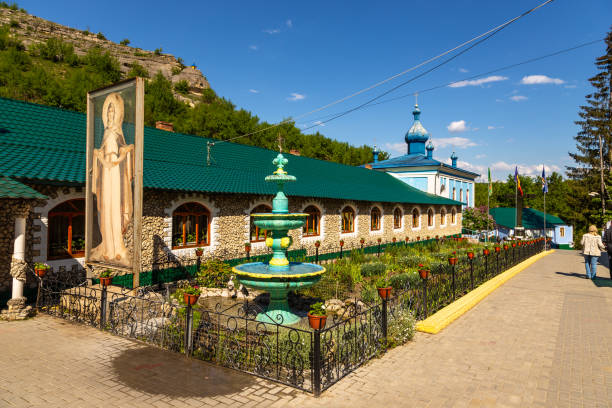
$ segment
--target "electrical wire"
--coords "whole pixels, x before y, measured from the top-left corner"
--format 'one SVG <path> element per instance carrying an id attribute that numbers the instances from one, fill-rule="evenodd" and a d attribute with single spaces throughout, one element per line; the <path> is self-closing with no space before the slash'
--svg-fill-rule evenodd
<path id="1" fill-rule="evenodd" d="M 304 117 L 323 110 L 352 98 L 382 85 L 436 60 L 478 40 L 477 44 L 481 43 L 483 38 L 487 39 L 502 29 L 537 10 L 553 2 L 555 0 L 547 0 L 535 7 L 526 11 L 502 24 L 495 27 L 471 39 L 448 50 L 399 73 L 385 79 L 342 98 L 298 116 L 287 119 L 262 129 L 228 139 L 213 143 L 216 144 L 228 142 L 263 132 Z"/>

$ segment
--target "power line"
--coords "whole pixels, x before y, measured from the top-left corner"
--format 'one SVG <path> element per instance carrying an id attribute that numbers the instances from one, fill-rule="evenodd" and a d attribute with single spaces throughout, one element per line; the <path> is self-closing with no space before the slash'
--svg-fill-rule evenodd
<path id="1" fill-rule="evenodd" d="M 447 87 L 453 84 L 482 77 L 495 73 L 538 61 L 565 53 L 581 48 L 601 42 L 602 38 L 597 40 L 591 41 L 568 48 L 544 55 L 501 67 L 485 72 L 477 74 L 458 80 L 452 81 L 396 97 L 390 98 L 379 102 L 366 104 L 368 106 L 362 106 L 358 109 L 364 109 L 386 103 L 413 96 L 416 94 L 420 94 Z M 333 114 L 318 118 L 316 124 L 327 123 L 323 120 L 340 114 L 340 113 Z"/>
<path id="2" fill-rule="evenodd" d="M 217 142 L 217 143 L 227 142 L 260 133 L 268 130 L 296 120 L 328 108 L 337 104 L 345 101 L 375 88 L 404 75 L 414 70 L 432 62 L 475 41 L 480 40 L 476 44 L 481 43 L 484 36 L 484 41 L 502 29 L 542 7 L 543 7 L 555 0 L 547 0 L 533 8 L 532 8 L 498 26 L 491 29 L 469 40 L 446 51 L 401 72 L 376 83 L 347 96 L 308 112 L 298 116 L 284 120 L 268 127 L 252 132 Z"/>

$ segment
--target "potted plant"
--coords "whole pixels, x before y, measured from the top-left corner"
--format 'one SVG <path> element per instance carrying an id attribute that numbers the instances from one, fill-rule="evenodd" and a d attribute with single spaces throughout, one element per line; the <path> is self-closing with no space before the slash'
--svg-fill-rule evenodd
<path id="1" fill-rule="evenodd" d="M 428 278 L 430 271 L 429 269 L 425 268 L 423 264 L 419 264 L 418 267 L 419 267 L 418 271 L 421 278 L 422 279 L 424 280 Z"/>
<path id="2" fill-rule="evenodd" d="M 196 247 L 195 253 L 197 257 L 201 257 L 203 254 L 203 248 L 199 247 L 197 249 Z"/>
<path id="3" fill-rule="evenodd" d="M 376 285 L 378 293 L 381 298 L 385 300 L 389 299 L 391 292 L 391 287 L 386 276 L 380 276 L 376 281 Z"/>
<path id="4" fill-rule="evenodd" d="M 474 257 L 474 252 L 470 251 L 468 251 L 467 254 L 468 257 L 471 261 Z"/>
<path id="5" fill-rule="evenodd" d="M 514 242 L 512 244 L 513 249 L 514 248 L 518 245 Z"/>
<path id="6" fill-rule="evenodd" d="M 483 248 L 483 254 L 484 256 L 488 256 L 490 253 L 490 251 L 488 247 L 484 247 L 486 248 Z"/>
<path id="7" fill-rule="evenodd" d="M 501 251 L 501 247 L 498 245 L 496 246 L 495 247 L 495 252 L 498 253 Z"/>
<path id="8" fill-rule="evenodd" d="M 396 237 L 393 237 L 392 240 L 393 243 L 396 243 L 397 239 Z"/>
<path id="9" fill-rule="evenodd" d="M 47 272 L 50 268 L 50 266 L 44 263 L 35 263 L 34 266 L 35 273 L 38 277 L 42 278 Z"/>
<path id="10" fill-rule="evenodd" d="M 365 242 L 365 240 L 362 236 L 362 238 L 360 238 L 360 244 L 363 246 Z"/>
<path id="11" fill-rule="evenodd" d="M 453 255 L 454 256 L 449 257 L 448 260 L 449 264 L 452 266 L 456 265 L 458 260 L 454 252 Z"/>
<path id="12" fill-rule="evenodd" d="M 407 235 L 405 238 L 405 242 L 408 243 L 410 239 Z"/>
<path id="13" fill-rule="evenodd" d="M 416 239 L 416 241 L 419 241 L 420 240 L 420 236 L 417 236 Z"/>
<path id="14" fill-rule="evenodd" d="M 196 286 L 192 286 L 194 287 L 189 287 L 184 289 L 183 292 L 183 299 L 185 304 L 192 306 L 196 304 L 201 293 L 201 290 Z"/>
<path id="15" fill-rule="evenodd" d="M 509 248 L 508 244 L 504 244 L 503 249 L 504 247 L 504 249 L 506 252 Z"/>
<path id="16" fill-rule="evenodd" d="M 340 247 L 343 247 L 344 245 L 344 241 L 342 238 L 339 242 Z"/>
<path id="17" fill-rule="evenodd" d="M 326 324 L 326 312 L 324 304 L 322 302 L 318 302 L 311 305 L 308 314 L 307 314 L 310 327 L 315 330 L 320 330 L 324 328 Z"/>
<path id="18" fill-rule="evenodd" d="M 250 252 L 251 247 L 251 243 L 247 242 L 245 244 L 245 250 L 246 252 Z"/>
<path id="19" fill-rule="evenodd" d="M 377 240 L 378 243 L 380 244 L 382 240 L 383 239 L 379 237 Z"/>
<path id="20" fill-rule="evenodd" d="M 315 245 L 316 248 L 319 248 L 321 244 L 321 241 L 320 240 L 316 240 L 314 245 Z"/>
<path id="21" fill-rule="evenodd" d="M 111 284 L 112 276 L 112 271 L 109 269 L 107 269 L 100 273 L 99 277 L 100 283 L 101 286 L 106 287 L 110 285 Z"/>

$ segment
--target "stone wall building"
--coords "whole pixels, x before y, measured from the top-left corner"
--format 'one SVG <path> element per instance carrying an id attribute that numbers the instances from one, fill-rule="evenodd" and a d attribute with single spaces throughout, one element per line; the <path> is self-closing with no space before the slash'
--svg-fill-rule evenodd
<path id="1" fill-rule="evenodd" d="M 143 271 L 151 270 L 153 263 L 172 254 L 179 256 L 192 256 L 196 247 L 203 247 L 205 257 L 238 258 L 245 256 L 245 243 L 251 243 L 251 255 L 266 253 L 265 231 L 259 231 L 251 222 L 250 213 L 270 211 L 275 187 L 263 179 L 275 169 L 271 163 L 277 152 L 250 146 L 216 141 L 197 136 L 175 133 L 153 128 L 145 128 L 144 149 L 144 188 L 142 254 Z M 18 101 L 0 98 L 0 182 L 0 301 L 17 294 L 10 290 L 20 283 L 11 273 L 11 266 L 18 257 L 31 267 L 35 262 L 45 262 L 55 270 L 82 270 L 84 247 L 84 199 L 86 118 L 84 114 Z M 312 248 L 320 240 L 320 251 L 337 250 L 340 239 L 348 246 L 358 246 L 361 239 L 372 245 L 380 238 L 383 242 L 451 235 L 461 233 L 461 202 L 419 191 L 387 173 L 287 154 L 287 171 L 298 178 L 286 187 L 290 211 L 310 213 L 305 228 L 292 231 L 293 248 Z"/>

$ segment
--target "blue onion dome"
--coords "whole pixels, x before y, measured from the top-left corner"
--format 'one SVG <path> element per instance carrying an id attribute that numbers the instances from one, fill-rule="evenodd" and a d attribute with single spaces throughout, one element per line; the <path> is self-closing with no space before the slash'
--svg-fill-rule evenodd
<path id="1" fill-rule="evenodd" d="M 426 150 L 431 151 L 435 150 L 434 149 L 434 146 L 432 142 L 431 143 L 431 139 L 428 144 L 426 146 Z"/>
<path id="2" fill-rule="evenodd" d="M 453 151 L 451 155 L 451 160 L 457 160 L 458 157 L 457 156 L 455 152 Z"/>
<path id="3" fill-rule="evenodd" d="M 421 112 L 417 104 L 412 112 L 414 117 L 414 123 L 408 131 L 405 136 L 406 143 L 410 143 L 419 142 L 425 143 L 429 138 L 429 134 L 423 126 L 420 121 L 420 114 Z"/>

